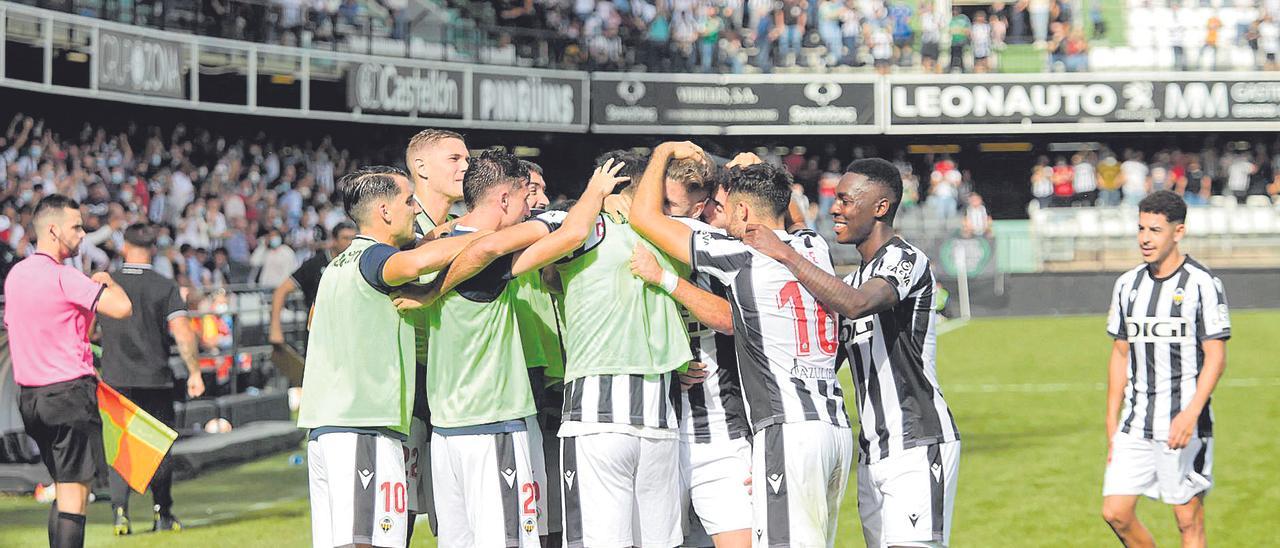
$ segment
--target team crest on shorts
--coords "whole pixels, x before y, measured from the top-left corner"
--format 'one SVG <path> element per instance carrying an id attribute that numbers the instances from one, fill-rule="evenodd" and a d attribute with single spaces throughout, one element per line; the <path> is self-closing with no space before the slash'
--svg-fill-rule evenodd
<path id="1" fill-rule="evenodd" d="M 388 533 L 393 527 L 393 522 L 389 516 L 385 516 L 379 521 L 379 526 L 384 533 Z"/>
<path id="2" fill-rule="evenodd" d="M 536 525 L 535 520 L 531 517 L 525 517 L 523 521 L 522 528 L 526 534 L 533 534 L 536 530 Z"/>

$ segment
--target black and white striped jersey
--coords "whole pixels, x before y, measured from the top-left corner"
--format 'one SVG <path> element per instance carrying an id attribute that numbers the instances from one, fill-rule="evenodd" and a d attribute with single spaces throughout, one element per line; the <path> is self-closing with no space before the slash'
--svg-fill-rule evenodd
<path id="1" fill-rule="evenodd" d="M 850 427 L 836 373 L 836 355 L 838 347 L 835 318 L 827 313 L 786 267 L 734 238 L 713 232 L 695 231 L 692 238 L 692 265 L 696 273 L 705 274 L 725 285 L 733 313 L 735 350 L 747 414 L 752 428 L 757 431 L 774 424 L 807 421 L 823 421 L 842 427 Z M 778 229 L 777 236 L 804 257 L 828 272 L 833 271 L 827 243 L 814 232 L 805 229 L 792 235 Z"/>
<path id="2" fill-rule="evenodd" d="M 958 440 L 960 436 L 951 413 L 939 387 L 936 372 L 936 312 L 934 308 L 935 284 L 928 257 L 920 250 L 896 236 L 844 281 L 853 287 L 860 287 L 872 279 L 883 279 L 897 292 L 898 303 L 888 310 L 860 318 L 841 318 L 840 338 L 845 356 L 851 366 L 856 388 L 861 429 L 859 440 L 861 461 L 870 464 L 895 455 L 910 448 Z"/>
<path id="3" fill-rule="evenodd" d="M 566 423 L 611 424 L 672 430 L 677 428 L 677 416 L 671 393 L 679 390 L 672 373 L 650 375 L 634 374 L 590 375 L 567 382 L 564 388 L 564 402 L 562 408 L 562 420 Z"/>
<path id="4" fill-rule="evenodd" d="M 1206 268 L 1187 256 L 1185 261 L 1172 275 L 1163 279 L 1155 278 L 1145 264 L 1123 274 L 1115 285 L 1108 321 L 1108 332 L 1113 338 L 1129 342 L 1129 366 L 1120 427 L 1123 432 L 1154 440 L 1167 440 L 1171 420 L 1193 400 L 1204 358 L 1202 341 L 1214 339 L 1228 339 L 1231 333 L 1229 312 L 1222 283 Z M 1197 424 L 1198 436 L 1212 436 L 1213 419 L 1210 405 L 1205 405 Z"/>
<path id="5" fill-rule="evenodd" d="M 750 434 L 732 335 L 718 333 L 701 323 L 687 310 L 680 308 L 688 326 L 691 348 L 695 360 L 704 364 L 706 375 L 704 381 L 681 393 L 679 414 L 681 439 L 689 442 L 704 443 L 742 438 Z M 729 299 L 726 285 L 706 273 L 694 271 L 690 275 L 690 280 L 699 287 L 719 297 Z M 696 230 L 722 234 L 724 232 L 700 221 L 684 218 L 675 218 Z"/>

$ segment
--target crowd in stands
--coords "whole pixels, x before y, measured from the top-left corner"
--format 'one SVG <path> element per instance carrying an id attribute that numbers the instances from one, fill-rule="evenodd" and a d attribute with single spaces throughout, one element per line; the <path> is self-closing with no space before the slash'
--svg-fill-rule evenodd
<path id="1" fill-rule="evenodd" d="M 157 128 L 130 127 L 115 131 L 86 124 L 78 135 L 58 135 L 44 128 L 43 122 L 18 114 L 0 138 L 0 254 L 8 259 L 33 253 L 36 234 L 29 232 L 33 207 L 44 196 L 57 192 L 81 201 L 87 237 L 76 260 L 85 271 L 104 270 L 120 257 L 124 228 L 135 222 L 150 222 L 159 227 L 159 246 L 154 269 L 202 295 L 233 284 L 260 283 L 274 288 L 323 245 L 333 226 L 346 219 L 334 191 L 335 176 L 370 158 L 355 158 L 346 150 L 337 150 L 327 137 L 317 144 L 276 145 L 260 134 L 258 139 L 230 141 L 204 130 L 190 131 L 180 124 L 163 133 Z"/>
<path id="2" fill-rule="evenodd" d="M 1110 149 L 1077 152 L 1069 156 L 1041 156 L 1031 172 L 1030 183 L 1032 194 L 1040 207 L 1100 206 L 1135 205 L 1148 194 L 1157 190 L 1170 190 L 1184 197 L 1189 205 L 1206 205 L 1212 195 L 1227 196 L 1243 204 L 1250 196 L 1280 196 L 1280 141 L 1272 145 L 1231 142 L 1220 145 L 1209 143 L 1199 151 L 1161 150 L 1147 158 L 1141 151 L 1126 149 L 1118 154 Z"/>

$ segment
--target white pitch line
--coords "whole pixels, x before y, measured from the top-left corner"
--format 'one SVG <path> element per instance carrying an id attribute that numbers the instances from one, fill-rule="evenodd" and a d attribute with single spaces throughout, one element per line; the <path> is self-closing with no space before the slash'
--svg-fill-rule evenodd
<path id="1" fill-rule="evenodd" d="M 272 501 L 266 501 L 255 503 L 247 507 L 246 511 L 239 511 L 221 512 L 207 515 L 197 519 L 184 520 L 184 525 L 192 527 L 210 525 L 240 518 L 249 513 L 255 512 L 271 508 L 281 504 L 298 500 L 295 498 L 282 498 Z"/>
<path id="2" fill-rule="evenodd" d="M 989 383 L 969 384 L 962 383 L 958 384 L 943 384 L 944 393 L 1035 393 L 1058 392 L 1096 391 L 1106 391 L 1106 383 Z M 1280 378 L 1228 378 L 1218 383 L 1219 388 L 1263 388 L 1280 387 Z"/>

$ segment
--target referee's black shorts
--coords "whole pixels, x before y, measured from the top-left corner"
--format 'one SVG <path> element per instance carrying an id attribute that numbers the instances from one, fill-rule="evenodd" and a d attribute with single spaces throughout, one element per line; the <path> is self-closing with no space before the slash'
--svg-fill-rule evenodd
<path id="1" fill-rule="evenodd" d="M 99 462 L 105 460 L 102 433 L 102 424 L 96 395 L 97 379 L 91 375 L 71 380 L 38 387 L 20 387 L 19 408 L 27 434 L 34 439 L 40 451 L 41 457 L 54 481 L 61 483 L 74 483 L 91 482 L 95 476 Z"/>

